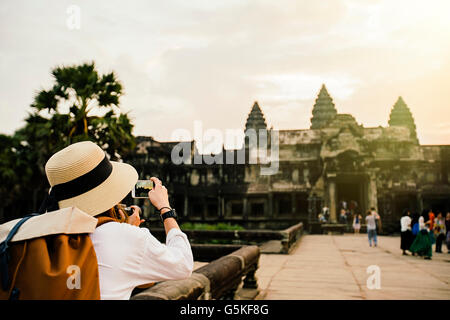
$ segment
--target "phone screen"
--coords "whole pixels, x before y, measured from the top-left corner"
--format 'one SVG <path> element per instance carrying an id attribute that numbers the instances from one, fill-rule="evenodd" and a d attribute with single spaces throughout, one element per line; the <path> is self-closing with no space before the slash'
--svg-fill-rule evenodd
<path id="1" fill-rule="evenodd" d="M 152 188 L 153 190 L 154 182 L 151 180 L 138 180 L 133 190 L 132 191 L 132 197 L 135 198 L 148 198 L 148 193 Z"/>

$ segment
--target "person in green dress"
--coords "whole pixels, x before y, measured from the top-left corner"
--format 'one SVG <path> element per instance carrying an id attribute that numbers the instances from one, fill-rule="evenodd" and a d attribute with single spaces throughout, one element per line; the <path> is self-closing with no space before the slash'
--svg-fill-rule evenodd
<path id="1" fill-rule="evenodd" d="M 432 245 L 429 234 L 428 227 L 425 223 L 424 221 L 424 217 L 422 215 L 419 219 L 419 231 L 415 239 L 410 248 L 410 252 L 416 253 L 420 256 L 422 256 L 426 259 L 431 259 L 432 255 Z"/>

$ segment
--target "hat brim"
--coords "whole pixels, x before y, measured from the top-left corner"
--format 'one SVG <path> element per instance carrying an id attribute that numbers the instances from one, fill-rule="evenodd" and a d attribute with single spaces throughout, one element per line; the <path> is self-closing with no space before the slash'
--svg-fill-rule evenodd
<path id="1" fill-rule="evenodd" d="M 93 216 L 100 214 L 113 207 L 126 197 L 128 193 L 132 190 L 138 179 L 138 174 L 134 167 L 125 163 L 111 162 L 113 168 L 109 177 L 101 184 L 85 193 L 72 198 L 59 201 L 59 208 L 76 207 L 85 212 Z"/>

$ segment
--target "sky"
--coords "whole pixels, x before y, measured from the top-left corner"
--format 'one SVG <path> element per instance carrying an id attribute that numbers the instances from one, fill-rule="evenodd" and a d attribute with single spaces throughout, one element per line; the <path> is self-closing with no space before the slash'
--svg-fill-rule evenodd
<path id="1" fill-rule="evenodd" d="M 339 113 L 350 113 L 365 127 L 387 126 L 390 110 L 401 95 L 415 118 L 420 144 L 450 144 L 450 2 L 446 0 L 416 1 L 391 0 L 387 1 L 363 0 L 304 1 L 282 0 L 236 0 L 100 1 L 33 1 L 1 0 L 0 5 L 0 133 L 11 134 L 23 125 L 34 96 L 39 90 L 51 88 L 52 83 L 51 70 L 57 66 L 94 61 L 101 73 L 114 71 L 125 88 L 120 103 L 123 112 L 128 112 L 135 126 L 133 134 L 151 136 L 160 141 L 174 141 L 174 132 L 182 128 L 193 132 L 195 121 L 201 121 L 203 129 L 242 130 L 254 101 L 258 101 L 269 126 L 275 129 L 309 129 L 312 107 L 323 82 L 326 86 Z M 79 25 L 72 9 L 79 8 Z"/>

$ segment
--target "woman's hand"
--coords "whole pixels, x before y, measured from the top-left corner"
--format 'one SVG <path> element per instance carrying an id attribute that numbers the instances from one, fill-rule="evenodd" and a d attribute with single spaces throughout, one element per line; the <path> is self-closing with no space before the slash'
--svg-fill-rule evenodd
<path id="1" fill-rule="evenodd" d="M 168 192 L 165 186 L 163 186 L 161 181 L 158 178 L 154 177 L 149 178 L 154 182 L 154 187 L 149 191 L 148 195 L 149 199 L 154 207 L 158 210 L 162 208 L 163 207 L 170 207 L 169 201 L 168 198 Z M 164 213 L 170 209 L 163 209 L 160 213 Z"/>
<path id="2" fill-rule="evenodd" d="M 128 219 L 127 223 L 128 223 L 132 225 L 138 226 L 146 220 L 140 218 L 141 209 L 137 206 L 135 205 L 131 205 L 133 206 L 129 206 L 133 209 L 133 214 L 128 217 Z"/>

